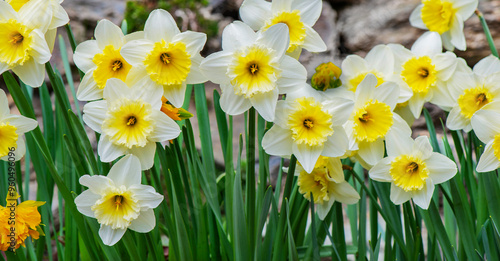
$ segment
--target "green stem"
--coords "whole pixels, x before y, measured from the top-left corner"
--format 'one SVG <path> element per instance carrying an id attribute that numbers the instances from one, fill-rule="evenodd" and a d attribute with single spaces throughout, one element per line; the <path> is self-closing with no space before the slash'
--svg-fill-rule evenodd
<path id="1" fill-rule="evenodd" d="M 250 249 L 254 249 L 255 233 L 251 233 L 255 230 L 255 225 L 256 220 L 258 220 L 255 216 L 255 201 L 256 195 L 255 172 L 255 160 L 256 130 L 256 112 L 253 107 L 249 109 L 248 118 L 248 131 L 246 152 L 247 160 L 247 167 L 246 174 L 247 172 L 246 183 L 246 200 L 247 224 L 247 228 L 249 239 Z"/>
<path id="2" fill-rule="evenodd" d="M 498 58 L 499 56 L 498 52 L 495 46 L 494 41 L 492 37 L 491 33 L 482 13 L 478 10 L 476 10 L 475 13 L 478 17 L 480 21 L 487 39 L 490 49 L 493 55 Z"/>

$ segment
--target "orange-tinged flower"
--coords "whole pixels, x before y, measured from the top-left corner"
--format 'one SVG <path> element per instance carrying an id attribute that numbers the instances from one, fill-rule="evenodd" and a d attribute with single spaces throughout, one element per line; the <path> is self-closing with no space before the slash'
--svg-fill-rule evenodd
<path id="1" fill-rule="evenodd" d="M 179 121 L 193 117 L 193 114 L 182 108 L 177 108 L 170 104 L 167 99 L 163 96 L 162 97 L 162 104 L 161 111 L 171 118 L 172 119 L 176 121 Z"/>
<path id="2" fill-rule="evenodd" d="M 18 249 L 21 245 L 25 247 L 25 241 L 30 235 L 32 239 L 38 239 L 40 235 L 44 235 L 40 228 L 41 220 L 41 216 L 37 208 L 45 204 L 45 202 L 35 201 L 30 200 L 22 202 L 21 204 L 17 205 L 17 200 L 18 196 L 17 192 L 9 190 L 6 207 L 0 206 L 0 251 L 7 251 L 9 248 L 14 249 Z M 11 242 L 13 238 L 16 239 L 14 243 Z M 15 219 L 11 218 L 15 215 Z"/>

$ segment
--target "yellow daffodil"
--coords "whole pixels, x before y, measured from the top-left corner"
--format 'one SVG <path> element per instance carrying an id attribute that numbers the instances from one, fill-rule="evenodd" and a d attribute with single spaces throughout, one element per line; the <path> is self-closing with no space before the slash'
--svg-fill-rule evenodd
<path id="1" fill-rule="evenodd" d="M 138 158 L 132 155 L 127 155 L 112 166 L 107 176 L 94 175 L 94 176 L 85 175 L 80 178 L 80 184 L 89 188 L 74 199 L 77 209 L 83 214 L 92 218 L 96 218 L 100 225 L 99 235 L 105 245 L 111 246 L 117 243 L 122 237 L 128 228 L 141 233 L 146 233 L 152 230 L 156 226 L 156 221 L 153 209 L 157 207 L 163 200 L 163 196 L 157 193 L 153 187 L 141 184 L 141 164 Z"/>
<path id="2" fill-rule="evenodd" d="M 338 157 L 343 156 L 348 148 L 348 140 L 345 131 L 342 126 L 347 120 L 353 108 L 354 103 L 350 100 L 338 97 L 323 100 L 312 87 L 307 86 L 302 90 L 297 91 L 287 95 L 287 100 L 278 102 L 276 112 L 275 125 L 263 136 L 262 145 L 267 154 L 278 156 L 287 156 L 294 154 L 299 162 L 307 173 L 313 171 L 315 165 L 320 155 L 330 157 Z"/>
<path id="3" fill-rule="evenodd" d="M 489 103 L 484 106 L 472 116 L 471 121 L 472 128 L 479 139 L 486 144 L 483 152 L 476 167 L 477 172 L 486 172 L 493 171 L 500 168 L 500 125 L 497 119 L 500 117 L 500 101 L 497 101 Z"/>
<path id="4" fill-rule="evenodd" d="M 253 106 L 266 121 L 274 121 L 275 111 L 278 96 L 301 88 L 305 84 L 307 73 L 305 68 L 296 60 L 284 54 L 289 43 L 284 39 L 288 39 L 288 31 L 286 26 L 282 24 L 275 25 L 263 32 L 256 33 L 246 24 L 239 22 L 234 22 L 225 28 L 222 37 L 222 51 L 210 55 L 201 63 L 202 72 L 213 82 L 221 85 L 222 92 L 220 103 L 223 110 L 230 115 L 237 115 L 243 113 Z"/>
<path id="5" fill-rule="evenodd" d="M 156 142 L 162 142 L 176 138 L 180 133 L 180 129 L 178 125 L 164 113 L 160 111 L 162 104 L 161 100 L 162 90 L 157 88 L 149 87 L 145 87 L 147 79 L 143 79 L 130 87 L 121 80 L 115 78 L 108 80 L 103 93 L 104 100 L 92 102 L 85 105 L 83 118 L 85 123 L 95 131 L 102 133 L 98 145 L 98 153 L 102 162 L 110 162 L 123 155 L 128 154 L 133 154 L 139 158 L 143 170 L 151 168 L 153 164 L 156 147 Z"/>
<path id="6" fill-rule="evenodd" d="M 48 4 L 41 4 L 40 8 L 34 8 L 33 6 L 36 2 L 26 4 L 17 12 L 6 2 L 0 0 L 0 40 L 0 74 L 10 69 L 26 84 L 35 87 L 41 86 L 45 77 L 45 69 L 44 64 L 49 61 L 51 54 L 44 35 L 48 27 L 52 14 Z M 34 20 L 33 16 L 37 17 Z"/>
<path id="7" fill-rule="evenodd" d="M 461 72 L 454 75 L 448 84 L 449 90 L 454 101 L 456 101 L 447 118 L 446 124 L 449 129 L 454 130 L 462 129 L 467 132 L 472 129 L 470 122 L 471 117 L 484 106 L 489 103 L 500 99 L 500 60 L 494 56 L 490 55 L 477 63 L 474 67 L 472 72 L 465 73 Z"/>
<path id="8" fill-rule="evenodd" d="M 193 31 L 180 32 L 172 16 L 165 10 L 157 9 L 152 12 L 146 22 L 144 32 L 144 39 L 140 39 L 128 42 L 121 48 L 120 53 L 125 59 L 133 67 L 130 73 L 136 75 L 145 75 L 148 80 L 146 84 L 164 90 L 163 94 L 175 107 L 181 107 L 184 101 L 186 84 L 192 84 L 203 83 L 208 79 L 200 72 L 199 67 L 202 58 L 199 53 L 202 49 L 206 41 L 206 34 Z"/>
<path id="9" fill-rule="evenodd" d="M 299 163 L 297 166 L 295 172 L 295 176 L 298 176 L 297 184 L 299 191 L 307 200 L 311 201 L 311 192 L 316 208 L 316 212 L 321 220 L 324 220 L 326 216 L 329 212 L 334 202 L 337 201 L 346 204 L 353 204 L 357 203 L 360 197 L 356 190 L 348 183 L 344 179 L 344 175 L 340 158 L 332 158 L 320 156 L 311 173 L 307 173 Z"/>
<path id="10" fill-rule="evenodd" d="M 314 73 L 311 79 L 311 85 L 314 89 L 322 91 L 326 91 L 328 89 L 340 87 L 342 83 L 340 79 L 342 72 L 340 68 L 334 64 L 330 62 L 324 63 L 319 65 L 315 70 L 315 75 Z"/>
<path id="11" fill-rule="evenodd" d="M 34 240 L 39 238 L 40 235 L 44 235 L 40 227 L 41 223 L 41 216 L 38 211 L 38 207 L 44 205 L 46 202 L 34 201 L 30 200 L 17 204 L 18 195 L 14 187 L 10 187 L 6 199 L 7 203 L 5 207 L 0 206 L 0 251 L 6 251 L 9 249 L 17 249 L 21 246 L 25 246 L 25 241 L 29 236 Z M 11 241 L 14 237 L 15 242 Z M 11 215 L 15 212 L 14 216 Z"/>
<path id="12" fill-rule="evenodd" d="M 16 161 L 21 159 L 24 155 L 26 151 L 25 141 L 23 137 L 24 133 L 28 132 L 36 128 L 38 124 L 35 120 L 19 115 L 14 115 L 10 114 L 9 105 L 5 92 L 0 89 L 0 159 L 6 161 L 13 157 Z"/>
<path id="13" fill-rule="evenodd" d="M 384 154 L 384 141 L 387 136 L 394 135 L 394 133 L 404 133 L 409 136 L 411 131 L 408 125 L 400 116 L 393 112 L 399 96 L 399 88 L 394 82 L 386 82 L 376 88 L 378 82 L 376 76 L 369 73 L 359 85 L 355 93 L 355 102 L 354 109 L 348 121 L 344 126 L 348 135 L 350 144 L 350 151 L 357 151 L 356 156 L 362 165 L 368 169 L 382 159 Z"/>
<path id="14" fill-rule="evenodd" d="M 455 163 L 444 155 L 434 152 L 430 143 L 426 136 L 421 136 L 414 140 L 410 136 L 402 135 L 391 135 L 386 138 L 387 153 L 388 157 L 382 159 L 368 172 L 371 179 L 381 182 L 391 182 L 391 189 L 390 198 L 393 203 L 398 205 L 412 199 L 415 204 L 424 209 L 427 209 L 431 201 L 435 185 L 445 182 L 452 178 L 457 172 L 457 168 Z"/>
<path id="15" fill-rule="evenodd" d="M 270 3 L 264 0 L 245 0 L 240 9 L 240 18 L 253 29 L 265 31 L 275 24 L 282 23 L 287 25 L 289 29 L 289 44 L 287 47 L 287 53 L 293 57 L 298 58 L 303 48 L 311 52 L 322 52 L 327 50 L 326 45 L 317 32 L 312 27 L 316 22 L 321 14 L 322 4 L 322 0 L 311 0 L 307 1 L 297 0 L 274 0 Z"/>
<path id="16" fill-rule="evenodd" d="M 103 90 L 108 79 L 115 78 L 125 81 L 130 82 L 138 77 L 143 77 L 146 75 L 134 77 L 129 74 L 132 67 L 121 55 L 120 50 L 126 42 L 143 37 L 143 33 L 139 32 L 124 36 L 121 29 L 110 21 L 103 19 L 97 25 L 95 31 L 95 40 L 89 40 L 84 42 L 77 46 L 73 59 L 78 68 L 86 73 L 78 88 L 77 97 L 79 100 L 86 101 L 101 99 L 103 96 Z"/>
<path id="17" fill-rule="evenodd" d="M 410 17 L 410 23 L 415 27 L 432 31 L 440 34 L 444 47 L 452 52 L 455 47 L 460 50 L 464 51 L 466 48 L 466 43 L 464 33 L 463 34 L 464 21 L 471 17 L 478 5 L 478 0 L 422 0 L 422 3 L 415 8 Z"/>
<path id="18" fill-rule="evenodd" d="M 453 103 L 448 90 L 447 83 L 451 78 L 457 67 L 458 61 L 455 54 L 448 52 L 442 53 L 441 39 L 437 33 L 433 32 L 426 32 L 412 46 L 411 51 L 398 44 L 390 44 L 389 46 L 396 55 L 396 69 L 395 73 L 400 77 L 400 83 L 405 85 L 414 93 L 408 101 L 408 106 L 415 118 L 419 117 L 422 109 L 425 102 L 430 102 L 435 104 L 447 111 L 451 109 Z"/>

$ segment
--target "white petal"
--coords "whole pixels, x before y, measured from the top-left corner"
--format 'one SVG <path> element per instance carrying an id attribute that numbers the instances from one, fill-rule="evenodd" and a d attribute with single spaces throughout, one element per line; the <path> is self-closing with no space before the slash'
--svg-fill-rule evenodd
<path id="1" fill-rule="evenodd" d="M 116 244 L 123 236 L 126 231 L 126 229 L 112 229 L 111 226 L 101 224 L 100 230 L 99 231 L 99 235 L 105 245 L 112 246 Z"/>
<path id="2" fill-rule="evenodd" d="M 9 103 L 5 92 L 1 88 L 0 91 L 0 121 L 4 118 L 2 117 L 10 114 L 10 112 Z"/>
<path id="3" fill-rule="evenodd" d="M 410 16 L 410 24 L 415 27 L 422 29 L 427 29 L 421 17 L 422 10 L 423 4 L 420 4 L 413 10 Z"/>
<path id="4" fill-rule="evenodd" d="M 44 35 L 40 30 L 39 30 L 34 29 L 30 34 L 30 36 L 34 38 L 33 39 L 31 46 L 32 50 L 31 50 L 30 54 L 34 60 L 38 63 L 43 64 L 49 61 L 51 57 L 51 53 L 50 51 Z"/>
<path id="5" fill-rule="evenodd" d="M 107 177 L 111 179 L 117 187 L 124 186 L 128 188 L 134 185 L 141 183 L 141 176 L 142 174 L 140 166 L 140 162 L 138 158 L 133 155 L 127 155 L 114 164 L 108 173 Z"/>
<path id="6" fill-rule="evenodd" d="M 339 97 L 334 97 L 330 99 L 323 103 L 324 108 L 333 116 L 332 120 L 332 124 L 335 126 L 340 126 L 344 124 L 349 118 L 351 114 L 354 109 L 354 102 L 351 100 Z"/>
<path id="7" fill-rule="evenodd" d="M 304 25 L 304 26 L 306 30 L 306 36 L 304 40 L 304 42 L 301 47 L 302 47 L 310 52 L 323 52 L 327 50 L 327 47 L 325 43 L 319 34 L 311 27 L 307 25 Z"/>
<path id="8" fill-rule="evenodd" d="M 489 141 L 486 145 L 485 149 L 482 154 L 477 165 L 476 170 L 478 172 L 486 172 L 493 171 L 499 168 L 500 168 L 500 160 L 495 156 L 493 146 L 493 141 Z"/>
<path id="9" fill-rule="evenodd" d="M 429 158 L 424 161 L 430 173 L 430 177 L 434 184 L 439 184 L 445 182 L 454 177 L 457 172 L 457 167 L 455 163 L 447 157 L 441 154 L 433 152 Z"/>
<path id="10" fill-rule="evenodd" d="M 321 219 L 319 220 L 324 220 L 330 211 L 331 208 L 335 200 L 331 197 L 329 201 L 323 202 L 323 204 L 315 204 L 317 216 Z"/>
<path id="11" fill-rule="evenodd" d="M 372 166 L 374 165 L 383 158 L 384 154 L 384 144 L 383 139 L 378 139 L 373 142 L 362 142 L 358 143 L 359 148 L 358 153 L 358 154 L 368 165 Z"/>
<path id="12" fill-rule="evenodd" d="M 439 54 L 433 57 L 432 56 L 432 60 L 435 65 L 435 67 L 438 72 L 437 76 L 442 80 L 445 81 L 449 79 L 453 74 L 455 71 L 457 64 L 458 61 L 455 54 L 450 52 L 446 52 L 446 53 Z"/>
<path id="13" fill-rule="evenodd" d="M 101 197 L 102 196 L 94 193 L 89 189 L 84 191 L 81 194 L 76 197 L 74 201 L 77 207 L 78 211 L 84 215 L 89 216 L 87 217 L 95 218 L 94 211 L 90 208 L 95 205 L 96 201 L 100 199 Z"/>
<path id="14" fill-rule="evenodd" d="M 423 106 L 426 101 L 425 96 L 417 93 L 411 98 L 410 99 L 408 105 L 412 113 L 416 119 L 420 117 Z"/>
<path id="15" fill-rule="evenodd" d="M 164 93 L 163 89 L 158 87 L 153 81 L 151 81 L 150 77 L 144 77 L 139 80 L 130 87 L 131 91 L 126 94 L 129 99 L 141 99 L 146 102 L 152 105 L 153 110 L 160 110 L 162 105 L 161 97 Z M 174 105 L 181 108 L 182 102 L 180 106 Z"/>
<path id="16" fill-rule="evenodd" d="M 461 110 L 459 106 L 458 105 L 454 107 L 453 108 L 448 115 L 446 121 L 446 126 L 451 130 L 459 130 L 464 129 L 469 123 L 470 125 L 470 121 L 461 114 Z"/>
<path id="17" fill-rule="evenodd" d="M 430 31 L 425 33 L 416 40 L 411 49 L 411 50 L 415 55 L 420 56 L 429 56 L 431 57 L 437 54 L 442 53 L 442 42 L 439 33 Z"/>
<path id="18" fill-rule="evenodd" d="M 99 49 L 104 50 L 105 46 L 112 45 L 116 49 L 121 48 L 124 43 L 125 39 L 122 30 L 116 25 L 108 20 L 104 19 L 97 24 L 95 31 L 95 36 Z"/>
<path id="19" fill-rule="evenodd" d="M 399 87 L 396 83 L 392 82 L 384 82 L 384 83 L 377 87 L 374 92 L 373 97 L 373 99 L 386 104 L 391 108 L 391 112 L 395 108 L 397 103 L 398 103 L 399 93 L 400 88 Z"/>
<path id="20" fill-rule="evenodd" d="M 73 55 L 73 59 L 75 64 L 79 69 L 85 73 L 86 73 L 90 70 L 96 68 L 96 66 L 93 61 L 94 56 L 99 53 L 101 53 L 101 51 L 98 47 L 97 45 L 97 41 L 93 40 L 89 40 L 79 44 L 76 48 L 75 52 Z"/>
<path id="21" fill-rule="evenodd" d="M 471 119 L 471 124 L 477 136 L 482 142 L 487 143 L 495 138 L 496 135 L 500 134 L 500 124 L 495 120 L 492 121 L 492 119 L 497 119 L 500 117 L 500 113 L 496 111 L 490 110 L 491 105 L 495 105 L 500 106 L 500 102 L 495 102 L 488 104 L 474 114 Z"/>
<path id="22" fill-rule="evenodd" d="M 137 232 L 144 233 L 146 233 L 150 231 L 155 227 L 156 224 L 156 220 L 153 209 L 149 209 L 145 211 L 141 211 L 140 214 L 137 219 L 133 220 L 128 228 Z"/>
<path id="23" fill-rule="evenodd" d="M 93 70 L 88 72 L 87 72 L 80 83 L 77 90 L 77 99 L 81 101 L 91 101 L 101 99 L 103 98 L 103 90 L 99 88 L 98 87 L 93 77 Z"/>
<path id="24" fill-rule="evenodd" d="M 89 103 L 86 104 L 83 109 L 83 119 L 86 125 L 90 127 L 93 130 L 100 133 L 102 132 L 101 129 L 102 124 L 106 117 L 107 107 L 107 101 L 103 100 L 101 101 L 97 101 Z"/>
<path id="25" fill-rule="evenodd" d="M 269 92 L 259 94 L 255 94 L 252 98 L 250 98 L 252 105 L 257 111 L 265 120 L 269 122 L 273 122 L 275 118 L 275 112 L 278 98 L 279 94 L 277 89 L 275 89 Z"/>
<path id="26" fill-rule="evenodd" d="M 52 8 L 50 2 L 52 1 L 40 0 L 30 0 L 20 8 L 18 12 L 19 16 L 24 24 L 29 28 L 36 28 L 40 30 L 44 33 L 46 32 L 51 21 L 53 13 Z"/>
<path id="27" fill-rule="evenodd" d="M 344 155 L 348 149 L 349 148 L 349 144 L 347 135 L 345 131 L 342 127 L 334 127 L 334 132 L 331 137 L 330 135 L 327 140 L 324 144 L 324 148 L 321 154 L 321 155 L 329 157 L 340 157 Z"/>
<path id="28" fill-rule="evenodd" d="M 279 23 L 272 26 L 262 33 L 258 33 L 258 36 L 256 42 L 264 45 L 276 51 L 276 57 L 280 57 L 284 55 L 289 45 L 289 41 L 284 39 L 289 39 L 289 30 L 287 24 Z"/>
<path id="29" fill-rule="evenodd" d="M 271 2 L 271 9 L 273 14 L 275 14 L 279 13 L 283 11 L 290 11 L 291 9 L 291 0 L 275 0 Z"/>
<path id="30" fill-rule="evenodd" d="M 17 141 L 16 140 L 16 145 L 14 153 L 15 153 L 14 157 L 14 161 L 18 161 L 22 159 L 24 156 L 26 152 L 26 145 L 23 137 L 19 137 Z M 9 161 L 13 159 L 7 155 L 1 158 L 0 159 L 0 160 L 7 161 Z"/>
<path id="31" fill-rule="evenodd" d="M 19 115 L 10 115 L 4 118 L 3 118 L 2 122 L 8 122 L 16 127 L 16 131 L 15 132 L 20 135 L 21 135 L 34 129 L 38 126 L 38 122 L 37 121 L 27 117 Z"/>
<path id="32" fill-rule="evenodd" d="M 130 187 L 130 191 L 134 194 L 134 196 L 139 202 L 138 204 L 140 205 L 142 209 L 155 208 L 162 202 L 164 198 L 161 194 L 157 193 L 153 187 L 152 186 L 144 185 L 138 183 Z"/>
<path id="33" fill-rule="evenodd" d="M 242 96 L 234 94 L 233 90 L 228 90 L 224 91 L 223 89 L 222 94 L 220 100 L 220 105 L 223 111 L 230 115 L 238 115 L 243 113 L 252 107 L 252 104 L 249 99 L 244 98 L 244 96 Z"/>
<path id="34" fill-rule="evenodd" d="M 288 116 L 291 105 L 290 101 L 294 101 L 292 100 L 287 101 L 283 100 L 279 100 L 277 103 L 275 117 L 274 125 L 278 125 L 282 128 L 287 128 Z"/>
<path id="35" fill-rule="evenodd" d="M 357 191 L 348 183 L 344 181 L 345 182 L 337 183 L 330 183 L 333 189 L 332 188 L 332 193 L 337 201 L 342 203 L 345 204 L 355 204 L 359 201 L 360 197 Z"/>
<path id="36" fill-rule="evenodd" d="M 13 9 L 11 5 L 4 1 L 0 1 L 0 20 L 7 20 L 12 19 L 19 20 L 17 12 Z"/>
<path id="37" fill-rule="evenodd" d="M 301 21 L 310 26 L 313 26 L 319 18 L 321 14 L 322 8 L 322 1 L 320 0 L 311 0 L 307 1 L 299 0 L 292 0 L 291 6 L 291 10 L 298 10 L 300 11 Z"/>
<path id="38" fill-rule="evenodd" d="M 433 193 L 435 188 L 433 183 L 432 180 L 428 179 L 427 178 L 425 186 L 419 191 L 417 191 L 413 192 L 413 202 L 421 208 L 424 209 L 428 209 L 430 202 L 431 202 Z"/>
<path id="39" fill-rule="evenodd" d="M 189 84 L 196 84 L 203 83 L 207 81 L 208 81 L 208 77 L 203 74 L 200 68 L 200 65 L 203 59 L 198 53 L 196 56 L 192 57 L 190 71 L 186 79 L 186 83 Z"/>
<path id="40" fill-rule="evenodd" d="M 153 111 L 153 119 L 155 126 L 153 131 L 148 138 L 150 141 L 157 142 L 161 142 L 170 140 L 174 139 L 178 137 L 181 131 L 179 127 L 176 122 L 169 117 L 164 113 L 160 111 Z"/>
<path id="41" fill-rule="evenodd" d="M 412 132 L 411 128 L 409 126 L 403 118 L 397 114 L 393 114 L 393 124 L 386 135 L 386 137 L 394 135 L 407 136 L 411 136 Z"/>
<path id="42" fill-rule="evenodd" d="M 368 67 L 367 63 L 364 59 L 357 55 L 348 55 L 344 61 L 343 61 L 341 66 L 342 68 L 342 75 L 354 77 L 355 76 L 359 73 L 368 71 Z"/>
<path id="43" fill-rule="evenodd" d="M 245 46 L 253 44 L 257 38 L 257 34 L 247 25 L 239 21 L 235 21 L 225 27 L 222 36 L 222 47 L 223 51 L 234 51 L 239 49 Z"/>
<path id="44" fill-rule="evenodd" d="M 391 186 L 390 198 L 393 203 L 397 205 L 399 205 L 406 202 L 411 199 L 411 193 L 409 192 L 404 191 L 403 189 L 398 187 L 392 183 Z"/>
<path id="45" fill-rule="evenodd" d="M 413 147 L 414 155 L 423 160 L 427 159 L 433 155 L 433 149 L 431 145 L 427 136 L 420 136 L 416 138 L 414 144 L 413 142 Z M 434 179 L 435 184 L 440 184 L 438 183 L 437 183 Z"/>
<path id="46" fill-rule="evenodd" d="M 30 59 L 22 65 L 17 66 L 12 69 L 15 74 L 20 78 L 22 82 L 32 87 L 39 87 L 43 84 L 45 77 L 45 69 L 44 65 L 36 62 L 32 59 Z"/>
<path id="47" fill-rule="evenodd" d="M 134 66 L 142 65 L 148 53 L 154 48 L 154 44 L 152 42 L 145 40 L 135 40 L 125 43 L 119 52 L 125 60 L 130 64 Z"/>
<path id="48" fill-rule="evenodd" d="M 460 1 L 456 1 L 453 3 L 453 7 L 460 16 L 465 20 L 466 20 L 473 15 L 478 6 L 478 0 L 458 0 Z"/>
<path id="49" fill-rule="evenodd" d="M 329 175 L 329 179 L 333 180 L 336 183 L 341 183 L 345 181 L 342 163 L 339 157 L 329 157 L 327 161 L 327 167 L 330 171 Z"/>
<path id="50" fill-rule="evenodd" d="M 435 104 L 439 106 L 443 110 L 447 111 L 451 110 L 456 103 L 456 100 L 453 99 L 448 88 L 447 84 L 443 82 L 438 80 L 438 81 L 435 88 L 433 88 L 432 92 L 432 96 L 430 100 L 430 102 Z"/>
<path id="51" fill-rule="evenodd" d="M 168 99 L 169 102 L 176 107 L 180 108 L 183 105 L 185 97 L 186 88 L 186 84 L 185 82 L 178 86 L 179 85 L 173 86 L 166 86 L 168 85 L 163 86 L 163 90 L 164 92 L 163 96 Z"/>
<path id="52" fill-rule="evenodd" d="M 145 34 L 145 38 L 150 40 L 154 42 L 161 42 L 161 40 L 165 40 L 166 43 L 171 42 L 172 38 L 176 35 L 180 33 L 176 23 L 171 14 L 166 11 L 162 9 L 157 9 L 152 11 L 149 16 L 145 24 L 144 30 Z"/>
<path id="53" fill-rule="evenodd" d="M 148 142 L 145 147 L 139 147 L 135 146 L 131 149 L 128 152 L 132 154 L 139 158 L 139 159 L 141 163 L 141 169 L 144 170 L 150 169 L 153 166 L 154 162 L 154 158 L 156 150 L 156 143 L 152 142 Z"/>
<path id="54" fill-rule="evenodd" d="M 466 51 L 466 42 L 464 32 L 463 33 L 464 22 L 461 16 L 457 13 L 453 18 L 451 25 L 450 31 L 451 37 L 451 43 L 458 49 L 462 51 Z"/>
<path id="55" fill-rule="evenodd" d="M 375 69 L 383 75 L 388 77 L 394 73 L 394 55 L 390 47 L 386 45 L 378 45 L 371 49 L 368 53 L 365 58 L 365 60 L 372 69 Z"/>
<path id="56" fill-rule="evenodd" d="M 0 74 L 2 74 L 6 71 L 10 69 L 10 66 L 6 63 L 0 62 Z"/>
<path id="57" fill-rule="evenodd" d="M 130 88 L 122 80 L 115 78 L 110 78 L 106 83 L 106 87 L 104 90 L 103 95 L 104 99 L 110 101 L 110 103 L 123 97 L 125 97 L 128 92 L 130 92 Z"/>
<path id="58" fill-rule="evenodd" d="M 270 155 L 286 157 L 292 155 L 292 143 L 293 143 L 291 135 L 291 131 L 282 128 L 276 125 L 274 125 L 271 129 L 266 132 L 262 140 L 262 146 L 266 153 Z"/>
<path id="59" fill-rule="evenodd" d="M 414 140 L 412 139 L 410 135 L 406 135 L 401 133 L 393 132 L 395 134 L 391 135 L 386 135 L 386 140 L 385 144 L 386 144 L 387 153 L 389 156 L 396 157 L 400 155 L 412 154 L 414 144 Z"/>
<path id="60" fill-rule="evenodd" d="M 83 175 L 85 176 L 80 177 L 79 182 L 82 186 L 85 186 L 89 188 L 89 190 L 93 192 L 94 194 L 101 195 L 108 187 L 113 185 L 113 184 L 112 180 L 111 180 L 105 176 L 97 175 L 92 176 L 88 175 Z"/>
<path id="61" fill-rule="evenodd" d="M 111 162 L 118 158 L 119 157 L 126 154 L 127 151 L 125 147 L 116 145 L 112 143 L 107 135 L 102 135 L 99 141 L 98 146 L 98 155 L 100 156 L 100 160 L 103 162 Z"/>
<path id="62" fill-rule="evenodd" d="M 444 47 L 447 51 L 454 51 L 455 47 L 451 42 L 451 35 L 450 31 L 447 31 L 442 34 L 441 35 L 442 42 Z"/>
<path id="63" fill-rule="evenodd" d="M 304 66 L 297 60 L 291 57 L 287 56 L 283 56 L 280 66 L 281 72 L 280 77 L 277 82 L 278 87 L 281 94 L 287 93 L 298 89 L 304 86 L 307 78 L 307 72 Z"/>
<path id="64" fill-rule="evenodd" d="M 311 173 L 320 155 L 323 150 L 323 146 L 310 146 L 306 144 L 299 144 L 293 143 L 292 146 L 292 151 L 295 156 L 302 166 L 307 173 Z"/>
<path id="65" fill-rule="evenodd" d="M 172 42 L 181 42 L 185 44 L 186 46 L 186 52 L 192 57 L 193 57 L 200 54 L 199 53 L 203 48 L 207 40 L 207 35 L 203 33 L 190 31 L 186 31 L 178 34 L 173 37 Z"/>
<path id="66" fill-rule="evenodd" d="M 249 25 L 253 30 L 258 30 L 265 25 L 266 20 L 272 17 L 271 8 L 271 3 L 264 0 L 245 0 L 241 6 L 239 12 L 242 21 Z"/>
<path id="67" fill-rule="evenodd" d="M 495 73 L 500 72 L 500 59 L 492 55 L 490 55 L 482 59 L 475 65 L 474 64 L 473 71 L 474 73 L 482 76 L 486 76 Z"/>
<path id="68" fill-rule="evenodd" d="M 375 87 L 377 84 L 377 78 L 372 74 L 368 74 L 361 82 L 356 89 L 355 96 L 356 97 L 355 104 L 355 108 L 360 108 L 358 107 L 364 106 L 364 104 L 374 96 L 375 91 Z M 391 88 L 393 87 L 388 87 Z"/>
<path id="69" fill-rule="evenodd" d="M 130 34 L 125 35 L 125 43 L 135 40 L 140 40 L 145 39 L 144 31 L 137 31 L 139 32 L 128 33 Z"/>
<path id="70" fill-rule="evenodd" d="M 377 163 L 369 170 L 369 174 L 370 178 L 376 181 L 383 182 L 391 182 L 393 181 L 392 177 L 390 173 L 391 163 L 392 165 L 392 157 L 387 157 L 382 159 Z"/>
<path id="71" fill-rule="evenodd" d="M 229 84 L 230 81 L 226 73 L 231 62 L 233 58 L 232 53 L 224 51 L 220 51 L 222 52 L 217 52 L 210 55 L 203 60 L 200 65 L 200 69 L 205 76 L 211 81 L 218 84 Z"/>
<path id="72" fill-rule="evenodd" d="M 63 26 L 69 23 L 69 17 L 67 13 L 63 7 L 61 5 L 57 4 L 55 4 L 53 10 L 53 14 L 51 24 L 49 25 L 49 29 L 55 29 L 55 28 Z"/>
<path id="73" fill-rule="evenodd" d="M 395 67 L 394 72 L 399 75 L 403 69 L 402 65 L 407 61 L 413 57 L 414 55 L 411 51 L 407 49 L 403 46 L 399 44 L 388 44 L 389 48 L 391 48 L 392 51 L 394 55 L 395 63 Z"/>

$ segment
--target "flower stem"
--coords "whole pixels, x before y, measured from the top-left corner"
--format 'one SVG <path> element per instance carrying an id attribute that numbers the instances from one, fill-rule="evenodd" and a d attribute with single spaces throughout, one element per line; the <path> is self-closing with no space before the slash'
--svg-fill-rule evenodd
<path id="1" fill-rule="evenodd" d="M 499 56 L 498 52 L 495 46 L 491 33 L 482 13 L 482 12 L 476 9 L 475 13 L 478 17 L 480 21 L 486 36 L 490 49 L 493 55 L 498 58 Z"/>

